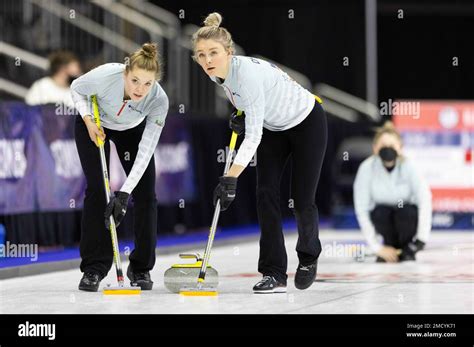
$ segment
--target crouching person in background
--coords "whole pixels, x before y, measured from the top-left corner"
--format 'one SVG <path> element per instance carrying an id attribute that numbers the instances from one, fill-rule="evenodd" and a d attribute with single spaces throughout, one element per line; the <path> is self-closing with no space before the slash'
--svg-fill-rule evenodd
<path id="1" fill-rule="evenodd" d="M 396 262 L 416 259 L 415 254 L 424 248 L 431 231 L 431 218 L 432 214 L 431 195 L 427 182 L 416 171 L 409 159 L 402 155 L 402 139 L 392 122 L 387 121 L 375 134 L 373 145 L 373 155 L 362 162 L 358 170 L 354 184 L 354 207 L 359 224 L 369 246 L 377 254 L 377 262 Z M 383 245 L 377 239 L 377 233 L 383 238 Z"/>

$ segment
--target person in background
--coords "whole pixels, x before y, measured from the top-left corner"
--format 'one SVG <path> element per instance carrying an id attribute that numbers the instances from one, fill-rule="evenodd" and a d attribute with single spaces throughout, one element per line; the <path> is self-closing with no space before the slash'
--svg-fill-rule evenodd
<path id="1" fill-rule="evenodd" d="M 25 100 L 28 105 L 55 104 L 62 104 L 72 108 L 75 106 L 71 96 L 70 86 L 73 80 L 82 74 L 80 63 L 78 58 L 72 52 L 66 51 L 57 51 L 50 54 L 49 59 L 50 68 L 49 69 L 50 75 L 35 81 L 28 91 Z"/>
<path id="2" fill-rule="evenodd" d="M 373 143 L 373 155 L 362 162 L 357 172 L 354 184 L 354 203 L 356 215 L 362 232 L 366 239 L 369 246 L 377 255 L 377 262 L 394 262 L 414 260 L 417 252 L 423 249 L 430 236 L 432 211 L 431 193 L 427 183 L 423 177 L 418 174 L 410 160 L 402 155 L 402 139 L 392 122 L 388 121 L 376 132 Z M 383 244 L 379 244 L 376 235 L 381 235 L 383 239 Z"/>

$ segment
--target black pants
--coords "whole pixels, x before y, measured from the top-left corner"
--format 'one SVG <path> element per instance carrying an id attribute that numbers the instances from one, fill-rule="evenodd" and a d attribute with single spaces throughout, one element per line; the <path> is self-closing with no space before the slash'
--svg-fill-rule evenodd
<path id="1" fill-rule="evenodd" d="M 99 150 L 89 137 L 87 129 L 81 117 L 77 117 L 75 125 L 75 139 L 81 163 L 86 179 L 87 185 L 85 195 L 81 226 L 80 252 L 82 261 L 80 267 L 82 272 L 95 272 L 105 277 L 113 264 L 113 253 L 110 232 L 106 229 L 104 215 L 106 204 L 103 179 L 102 175 Z M 155 171 L 154 158 L 152 157 L 148 166 L 139 182 L 131 194 L 133 199 L 134 206 L 133 225 L 135 236 L 135 248 L 131 253 L 129 257 L 132 268 L 136 271 L 148 271 L 152 269 L 155 263 L 155 255 L 157 228 L 157 203 L 155 193 Z M 106 136 L 105 150 L 108 167 L 110 156 L 110 139 L 114 142 L 122 165 L 127 175 L 130 173 L 138 151 L 138 145 L 145 127 L 146 119 L 134 128 L 122 131 L 117 131 L 104 128 Z"/>
<path id="2" fill-rule="evenodd" d="M 414 237 L 417 231 L 418 213 L 418 209 L 416 205 L 405 204 L 403 207 L 383 205 L 377 205 L 370 213 L 371 220 L 376 230 L 376 232 L 382 235 L 384 240 L 384 245 L 400 249 L 404 248 Z"/>
<path id="3" fill-rule="evenodd" d="M 279 282 L 286 283 L 287 277 L 287 257 L 282 229 L 282 224 L 280 206 L 280 181 L 287 162 L 290 156 L 292 172 L 291 183 L 291 197 L 292 201 L 298 229 L 298 240 L 296 249 L 300 263 L 306 265 L 315 262 L 321 253 L 321 244 L 319 239 L 318 212 L 315 202 L 315 196 L 327 143 L 327 122 L 325 112 L 317 102 L 312 111 L 303 122 L 288 130 L 279 132 L 275 132 L 264 129 L 262 139 L 257 152 L 257 211 L 261 232 L 258 271 L 264 275 L 274 276 Z"/>

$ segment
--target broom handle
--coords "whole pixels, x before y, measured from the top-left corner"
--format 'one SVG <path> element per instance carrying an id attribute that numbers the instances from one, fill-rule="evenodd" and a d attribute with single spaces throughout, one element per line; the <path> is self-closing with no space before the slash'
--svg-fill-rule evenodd
<path id="1" fill-rule="evenodd" d="M 200 273 L 198 279 L 198 283 L 203 283 L 205 278 L 207 267 L 210 257 L 211 250 L 215 235 L 217 227 L 219 217 L 221 209 L 220 203 L 220 199 L 218 199 L 216 205 L 211 226 L 209 235 L 207 243 L 204 254 L 204 258 L 201 265 Z M 232 132 L 231 140 L 229 146 L 229 152 L 226 158 L 226 162 L 223 175 L 225 176 L 229 170 L 232 162 L 232 157 L 235 147 L 238 135 L 234 132 Z M 242 111 L 238 110 L 237 112 L 237 116 L 242 115 Z"/>
<path id="2" fill-rule="evenodd" d="M 114 262 L 116 267 L 117 279 L 119 286 L 124 286 L 124 280 L 121 262 L 118 245 L 118 241 L 115 222 L 113 217 L 111 214 L 110 219 L 110 230 L 113 249 Z M 101 165 L 105 190 L 106 204 L 109 205 L 111 193 L 110 189 L 109 178 L 107 167 L 106 158 L 104 147 L 104 142 L 99 138 L 97 138 L 99 146 Z M 91 96 L 93 110 L 94 120 L 96 125 L 100 130 L 100 119 L 96 94 Z"/>

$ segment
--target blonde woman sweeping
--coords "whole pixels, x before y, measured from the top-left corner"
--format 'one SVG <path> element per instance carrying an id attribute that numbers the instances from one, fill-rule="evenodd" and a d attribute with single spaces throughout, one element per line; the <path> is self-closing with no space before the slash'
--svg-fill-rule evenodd
<path id="1" fill-rule="evenodd" d="M 280 208 L 280 180 L 287 161 L 291 157 L 292 178 L 291 185 L 291 197 L 294 202 L 294 211 L 298 228 L 298 242 L 296 247 L 299 263 L 296 271 L 295 284 L 296 288 L 303 289 L 309 288 L 316 279 L 318 258 L 321 252 L 321 244 L 319 239 L 318 212 L 315 202 L 315 196 L 327 143 L 327 128 L 325 112 L 315 96 L 301 86 L 276 66 L 263 60 L 242 56 L 235 56 L 231 34 L 224 28 L 220 26 L 222 19 L 219 13 L 212 13 L 205 19 L 204 26 L 193 35 L 194 59 L 208 76 L 218 85 L 223 88 L 229 100 L 236 109 L 244 111 L 244 117 L 237 117 L 235 113 L 231 116 L 231 128 L 238 133 L 246 134 L 237 155 L 227 175 L 220 178 L 214 194 L 214 203 L 219 199 L 223 210 L 227 209 L 236 196 L 238 178 L 257 151 L 257 210 L 261 232 L 258 271 L 264 276 L 253 288 L 254 293 L 277 293 L 286 292 L 287 282 L 287 256 L 284 241 Z"/>
<path id="2" fill-rule="evenodd" d="M 75 80 L 71 85 L 73 99 L 81 116 L 76 118 L 75 131 L 75 139 L 81 163 L 87 183 L 82 220 L 80 246 L 81 262 L 80 269 L 84 274 L 79 285 L 79 290 L 90 291 L 97 291 L 101 280 L 106 276 L 112 265 L 113 257 L 112 245 L 108 228 L 109 218 L 112 214 L 118 226 L 126 213 L 130 195 L 134 202 L 134 220 L 135 248 L 130 255 L 130 264 L 126 272 L 132 285 L 140 286 L 142 290 L 151 290 L 153 285 L 149 272 L 154 267 L 157 227 L 157 204 L 155 194 L 155 168 L 153 156 L 163 128 L 168 110 L 168 98 L 158 82 L 161 71 L 156 45 L 147 43 L 129 57 L 128 64 L 111 63 L 102 65 Z M 114 142 L 122 165 L 128 177 L 106 207 L 99 152 L 97 148 L 97 136 L 105 141 L 105 151 L 108 162 L 110 155 L 110 139 Z M 94 122 L 88 100 L 91 95 L 97 95 L 101 123 L 104 128 L 99 129 Z"/>

